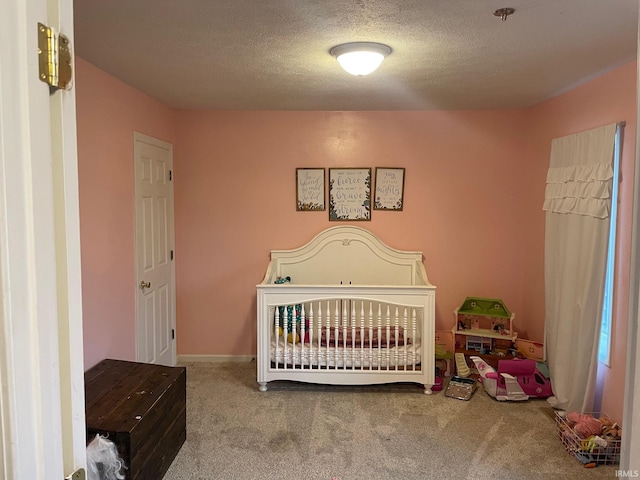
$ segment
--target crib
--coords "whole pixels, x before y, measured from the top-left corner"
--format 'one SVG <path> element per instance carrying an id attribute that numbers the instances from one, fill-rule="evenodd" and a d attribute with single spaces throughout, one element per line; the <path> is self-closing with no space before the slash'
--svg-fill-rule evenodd
<path id="1" fill-rule="evenodd" d="M 291 250 L 273 250 L 263 281 L 257 285 L 257 380 L 260 391 L 267 391 L 268 381 L 282 380 L 335 385 L 368 385 L 403 382 L 418 383 L 424 386 L 424 393 L 431 394 L 435 378 L 435 287 L 429 283 L 420 252 L 396 250 L 388 246 L 367 229 L 353 226 L 337 226 L 321 232 L 305 245 Z"/>

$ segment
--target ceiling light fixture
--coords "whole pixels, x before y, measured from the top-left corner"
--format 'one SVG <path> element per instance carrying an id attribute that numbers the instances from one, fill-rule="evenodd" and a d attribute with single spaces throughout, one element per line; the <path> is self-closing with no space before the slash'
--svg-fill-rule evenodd
<path id="1" fill-rule="evenodd" d="M 496 16 L 501 17 L 502 21 L 506 21 L 509 15 L 513 14 L 515 12 L 515 8 L 506 7 L 508 8 L 501 8 L 495 11 L 494 14 Z"/>
<path id="2" fill-rule="evenodd" d="M 339 45 L 331 48 L 330 54 L 335 57 L 344 70 L 353 75 L 360 76 L 368 75 L 378 68 L 386 56 L 390 54 L 392 50 L 389 46 L 383 44 L 372 42 L 353 42 Z"/>

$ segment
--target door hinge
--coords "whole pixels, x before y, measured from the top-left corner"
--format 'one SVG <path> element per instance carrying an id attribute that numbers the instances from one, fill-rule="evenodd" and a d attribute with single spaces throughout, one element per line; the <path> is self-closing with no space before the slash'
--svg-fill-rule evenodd
<path id="1" fill-rule="evenodd" d="M 65 480 L 86 480 L 86 474 L 84 469 L 80 468 L 67 477 L 65 477 Z"/>
<path id="2" fill-rule="evenodd" d="M 172 339 L 175 339 L 175 329 L 172 329 Z"/>
<path id="3" fill-rule="evenodd" d="M 172 172 L 173 171 L 169 170 L 169 181 L 172 181 Z"/>
<path id="4" fill-rule="evenodd" d="M 170 260 L 173 260 L 174 258 L 174 252 L 172 249 L 170 252 Z"/>
<path id="5" fill-rule="evenodd" d="M 38 49 L 39 79 L 54 89 L 63 89 L 67 90 L 71 89 L 72 75 L 72 63 L 71 47 L 68 38 L 61 34 L 57 34 L 53 29 L 41 23 L 38 23 Z"/>

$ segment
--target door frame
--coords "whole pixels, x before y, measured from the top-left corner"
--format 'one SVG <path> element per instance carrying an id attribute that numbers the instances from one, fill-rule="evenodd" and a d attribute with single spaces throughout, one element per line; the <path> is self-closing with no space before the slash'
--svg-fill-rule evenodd
<path id="1" fill-rule="evenodd" d="M 631 263 L 630 272 L 628 328 L 624 399 L 622 424 L 623 430 L 621 445 L 620 470 L 633 473 L 637 476 L 640 471 L 640 455 L 634 454 L 640 450 L 640 267 L 638 263 L 640 259 L 640 141 L 640 125 L 637 121 L 640 117 L 640 96 L 636 97 L 636 142 L 634 178 L 634 197 L 632 215 Z M 640 94 L 640 62 L 637 66 L 636 89 Z M 640 52 L 640 35 L 638 41 L 638 52 Z"/>
<path id="2" fill-rule="evenodd" d="M 134 197 L 134 213 L 135 223 L 134 238 L 135 244 L 134 248 L 135 254 L 136 288 L 136 318 L 135 325 L 136 339 L 135 344 L 137 361 L 142 361 L 140 344 L 142 340 L 141 329 L 143 322 L 138 317 L 140 297 L 139 287 L 140 281 L 144 280 L 142 273 L 138 271 L 138 248 L 139 242 L 138 211 L 138 173 L 136 167 L 136 163 L 138 156 L 138 142 L 143 142 L 167 150 L 169 155 L 169 168 L 173 173 L 173 145 L 162 140 L 134 131 L 134 163 L 133 161 L 135 190 Z M 175 366 L 177 362 L 176 334 L 176 295 L 175 250 L 174 205 L 175 201 L 174 194 L 174 183 L 172 178 L 169 183 L 170 187 L 169 230 L 169 249 L 174 252 L 174 257 L 170 261 L 170 277 L 171 286 L 169 295 L 171 302 L 169 325 L 169 333 L 171 340 L 171 366 Z M 174 332 L 173 339 L 170 333 Z"/>
<path id="3" fill-rule="evenodd" d="M 66 478 L 78 469 L 86 467 L 82 319 L 75 90 L 50 92 L 49 86 L 39 81 L 37 51 L 37 23 L 42 23 L 65 35 L 73 48 L 73 0 L 6 0 L 0 20 L 0 200 L 0 378 L 0 458 L 4 461 L 0 473 L 5 478 Z"/>

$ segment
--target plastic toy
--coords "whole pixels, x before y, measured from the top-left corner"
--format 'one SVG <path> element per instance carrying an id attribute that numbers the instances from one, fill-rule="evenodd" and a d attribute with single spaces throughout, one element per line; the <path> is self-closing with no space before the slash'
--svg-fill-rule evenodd
<path id="1" fill-rule="evenodd" d="M 465 378 L 470 375 L 470 370 L 466 362 L 465 357 L 463 353 L 455 353 L 455 357 L 456 371 L 457 376 Z"/>
<path id="2" fill-rule="evenodd" d="M 602 438 L 596 435 L 591 435 L 588 439 L 581 441 L 581 450 L 586 451 L 593 454 L 594 449 L 600 447 L 604 448 L 608 446 L 608 442 Z"/>
<path id="3" fill-rule="evenodd" d="M 551 383 L 538 369 L 534 360 L 521 359 L 507 360 L 498 360 L 498 372 L 481 358 L 477 356 L 470 356 L 479 373 L 486 392 L 497 400 L 502 401 L 522 401 L 527 400 L 531 397 L 540 397 L 545 398 L 552 395 Z"/>
<path id="4" fill-rule="evenodd" d="M 436 367 L 435 368 L 435 382 L 431 389 L 434 391 L 441 391 L 443 386 L 443 377 L 440 368 Z"/>
<path id="5" fill-rule="evenodd" d="M 436 343 L 435 348 L 435 364 L 439 369 L 442 377 L 450 377 L 453 373 L 453 364 L 454 354 L 448 350 L 446 344 L 440 344 Z M 436 341 L 438 341 L 438 332 L 436 332 Z M 451 332 L 444 332 L 447 334 L 451 335 Z"/>
<path id="6" fill-rule="evenodd" d="M 477 388 L 477 382 L 472 378 L 466 378 L 458 376 L 452 376 L 445 391 L 445 396 L 467 401 L 470 399 Z"/>

